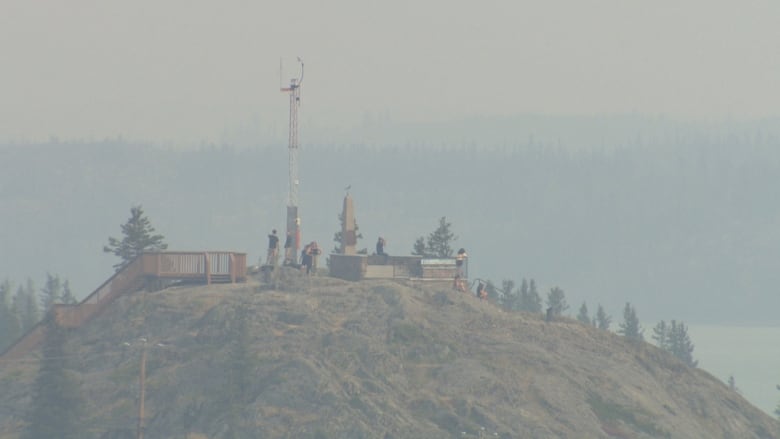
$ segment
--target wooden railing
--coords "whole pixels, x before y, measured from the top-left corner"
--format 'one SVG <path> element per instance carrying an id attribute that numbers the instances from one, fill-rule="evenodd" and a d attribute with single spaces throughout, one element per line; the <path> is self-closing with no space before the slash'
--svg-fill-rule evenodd
<path id="1" fill-rule="evenodd" d="M 348 280 L 359 280 L 364 278 L 405 279 L 412 279 L 426 281 L 433 281 L 452 280 L 460 273 L 461 279 L 468 279 L 468 258 L 458 270 L 456 258 L 448 258 L 436 259 L 417 256 L 394 256 L 330 254 L 330 275 Z"/>
<path id="2" fill-rule="evenodd" d="M 210 251 L 208 252 L 163 252 L 145 253 L 141 256 L 142 262 L 142 270 L 144 275 L 161 279 L 201 279 L 208 284 L 215 280 L 236 282 L 246 280 L 246 253 Z"/>
<path id="3" fill-rule="evenodd" d="M 112 276 L 93 292 L 79 303 L 79 305 L 101 305 L 107 302 L 113 301 L 117 295 L 127 292 L 130 287 L 142 281 L 143 273 L 143 269 L 141 257 L 137 257 L 123 268 Z"/>

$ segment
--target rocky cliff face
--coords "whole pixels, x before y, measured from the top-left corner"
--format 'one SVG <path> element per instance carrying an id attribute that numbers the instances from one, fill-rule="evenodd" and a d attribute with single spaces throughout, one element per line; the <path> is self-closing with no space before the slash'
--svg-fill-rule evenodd
<path id="1" fill-rule="evenodd" d="M 88 402 L 90 428 L 100 438 L 135 437 L 140 349 L 135 340 L 147 337 L 146 438 L 456 438 L 780 438 L 780 425 L 705 371 L 690 368 L 659 349 L 565 319 L 545 324 L 541 316 L 507 312 L 445 286 L 405 285 L 388 281 L 349 282 L 320 277 L 306 278 L 282 270 L 268 283 L 253 278 L 245 285 L 176 287 L 152 293 L 138 293 L 121 298 L 104 314 L 71 334 L 68 344 Z M 25 411 L 35 363 L 28 360 L 0 363 L 0 404 L 13 410 L 0 410 L 0 438 L 14 438 L 24 425 L 19 416 Z"/>

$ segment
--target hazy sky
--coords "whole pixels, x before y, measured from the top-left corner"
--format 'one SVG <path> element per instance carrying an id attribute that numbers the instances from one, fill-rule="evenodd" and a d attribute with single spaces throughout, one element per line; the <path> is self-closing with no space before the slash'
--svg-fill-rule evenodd
<path id="1" fill-rule="evenodd" d="M 123 1 L 71 0 L 67 2 L 4 0 L 0 1 L 0 140 L 91 139 L 122 136 L 128 139 L 167 142 L 221 141 L 230 132 L 248 130 L 266 136 L 286 136 L 287 98 L 279 92 L 279 59 L 285 57 L 285 82 L 297 74 L 293 60 L 300 55 L 306 63 L 301 122 L 313 132 L 347 130 L 362 123 L 368 115 L 394 121 L 426 122 L 480 116 L 508 116 L 524 113 L 563 114 L 610 114 L 632 112 L 695 120 L 746 119 L 780 115 L 780 88 L 775 84 L 780 74 L 780 3 L 775 0 L 700 0 L 639 2 L 623 0 L 563 1 L 350 0 L 318 1 Z"/>

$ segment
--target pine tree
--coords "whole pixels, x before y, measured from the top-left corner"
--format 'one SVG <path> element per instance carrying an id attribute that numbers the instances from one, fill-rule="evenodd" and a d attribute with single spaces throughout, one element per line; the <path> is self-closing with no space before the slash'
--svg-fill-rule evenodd
<path id="1" fill-rule="evenodd" d="M 779 402 L 777 406 L 775 409 L 774 413 L 779 420 L 780 418 L 780 404 Z M 780 390 L 780 385 L 776 385 L 776 389 L 779 390 Z"/>
<path id="2" fill-rule="evenodd" d="M 24 288 L 20 285 L 17 289 L 16 293 L 13 295 L 11 308 L 19 322 L 20 329 L 20 333 L 26 331 L 26 317 L 25 308 L 26 302 L 24 294 Z"/>
<path id="3" fill-rule="evenodd" d="M 13 299 L 12 294 L 13 286 L 7 278 L 0 285 L 0 353 L 4 350 L 20 336 L 21 332 L 21 323 L 18 315 L 15 311 L 13 304 Z"/>
<path id="4" fill-rule="evenodd" d="M 658 347 L 664 350 L 668 350 L 669 335 L 669 331 L 666 322 L 662 320 L 653 328 L 653 333 L 652 338 L 656 343 Z"/>
<path id="5" fill-rule="evenodd" d="M 654 333 L 652 337 L 660 348 L 671 353 L 676 357 L 691 367 L 696 367 L 699 362 L 693 360 L 692 354 L 694 346 L 688 335 L 686 326 L 683 322 L 679 322 L 672 320 L 668 326 L 665 321 L 659 322 L 653 329 Z"/>
<path id="6" fill-rule="evenodd" d="M 450 231 L 451 223 L 447 222 L 445 217 L 441 217 L 437 229 L 430 233 L 427 238 L 419 237 L 413 245 L 412 255 L 421 256 L 425 258 L 449 258 L 453 256 L 453 250 L 451 247 L 452 242 L 459 238 Z"/>
<path id="7" fill-rule="evenodd" d="M 566 301 L 564 291 L 560 288 L 556 286 L 556 287 L 551 288 L 550 292 L 548 293 L 546 303 L 549 308 L 552 308 L 553 315 L 558 316 L 562 315 L 563 312 L 567 310 L 569 306 Z"/>
<path id="8" fill-rule="evenodd" d="M 527 312 L 534 313 L 540 313 L 542 309 L 542 301 L 536 289 L 535 281 L 531 279 L 529 284 L 524 289 L 521 285 L 520 309 Z"/>
<path id="9" fill-rule="evenodd" d="M 521 282 L 521 286 L 519 288 L 519 295 L 522 302 L 523 297 L 527 296 L 529 291 L 529 287 L 528 282 L 524 277 Z"/>
<path id="10" fill-rule="evenodd" d="M 498 301 L 499 297 L 499 292 L 495 285 L 492 281 L 488 280 L 486 282 L 486 287 L 485 287 L 488 294 L 488 299 L 494 301 L 494 302 Z"/>
<path id="11" fill-rule="evenodd" d="M 668 350 L 676 357 L 692 368 L 698 366 L 698 361 L 693 360 L 692 354 L 694 349 L 694 346 L 689 337 L 686 325 L 682 322 L 678 322 L 672 320 L 669 328 L 667 340 Z"/>
<path id="12" fill-rule="evenodd" d="M 22 435 L 22 439 L 49 439 L 53 438 L 70 439 L 81 439 L 89 436 L 84 427 L 84 401 L 81 395 L 79 382 L 67 368 L 68 358 L 64 345 L 66 340 L 65 330 L 52 322 L 47 325 L 43 348 L 43 356 L 37 376 L 33 385 L 31 406 L 28 416 L 28 426 Z"/>
<path id="13" fill-rule="evenodd" d="M 513 311 L 518 309 L 519 305 L 519 295 L 515 289 L 515 285 L 514 281 L 510 280 L 502 280 L 502 294 L 500 303 L 503 308 L 508 311 Z"/>
<path id="14" fill-rule="evenodd" d="M 163 242 L 164 236 L 157 234 L 153 234 L 156 230 L 152 227 L 148 218 L 144 216 L 143 208 L 140 205 L 131 207 L 131 215 L 127 222 L 121 226 L 121 230 L 124 237 L 121 241 L 110 236 L 108 245 L 104 246 L 104 252 L 113 254 L 122 260 L 113 266 L 119 271 L 130 262 L 145 251 L 158 251 L 167 249 L 167 245 Z"/>
<path id="15" fill-rule="evenodd" d="M 643 334 L 643 330 L 641 327 L 634 308 L 627 302 L 624 308 L 624 322 L 620 323 L 618 333 L 631 340 L 640 341 L 644 340 Z"/>
<path id="16" fill-rule="evenodd" d="M 427 251 L 424 237 L 420 236 L 415 242 L 413 246 L 412 255 L 420 256 L 425 258 L 431 256 L 427 254 Z"/>
<path id="17" fill-rule="evenodd" d="M 591 320 L 588 313 L 588 309 L 586 303 L 584 301 L 579 310 L 579 312 L 577 316 L 577 320 L 587 325 L 591 325 Z"/>
<path id="18" fill-rule="evenodd" d="M 453 241 L 457 240 L 457 236 L 451 232 L 451 223 L 447 222 L 445 217 L 441 217 L 439 221 L 439 225 L 436 230 L 429 235 L 427 241 L 427 252 L 434 257 L 441 258 L 449 258 L 453 256 L 454 251 L 450 245 Z"/>
<path id="19" fill-rule="evenodd" d="M 605 310 L 601 304 L 599 304 L 596 315 L 594 319 L 594 324 L 598 329 L 606 331 L 609 330 L 610 325 L 612 320 L 610 316 L 606 314 Z"/>
<path id="20" fill-rule="evenodd" d="M 48 313 L 52 308 L 54 304 L 62 302 L 62 285 L 59 276 L 47 273 L 46 283 L 42 289 L 40 298 L 43 311 L 44 314 Z"/>
<path id="21" fill-rule="evenodd" d="M 728 381 L 728 386 L 730 391 L 735 392 L 740 392 L 736 385 L 735 376 L 734 378 L 733 374 L 729 376 Z"/>
<path id="22" fill-rule="evenodd" d="M 28 278 L 25 286 L 19 286 L 14 297 L 14 307 L 17 311 L 22 327 L 22 332 L 28 331 L 41 320 L 40 310 L 34 284 L 32 280 Z"/>
<path id="23" fill-rule="evenodd" d="M 79 303 L 74 296 L 71 290 L 69 285 L 69 281 L 66 279 L 63 284 L 62 291 L 62 303 L 66 304 L 70 304 L 70 305 Z"/>

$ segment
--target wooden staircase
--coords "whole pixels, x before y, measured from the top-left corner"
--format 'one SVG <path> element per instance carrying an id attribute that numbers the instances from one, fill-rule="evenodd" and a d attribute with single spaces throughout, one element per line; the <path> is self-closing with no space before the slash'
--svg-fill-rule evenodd
<path id="1" fill-rule="evenodd" d="M 0 361 L 18 358 L 28 353 L 40 345 L 45 334 L 45 327 L 52 319 L 64 328 L 78 328 L 103 312 L 108 305 L 121 295 L 138 291 L 157 280 L 176 280 L 203 283 L 231 283 L 246 281 L 246 253 L 215 251 L 205 252 L 148 252 L 140 255 L 113 275 L 92 293 L 79 303 L 74 305 L 57 304 L 41 321 L 0 354 Z"/>

